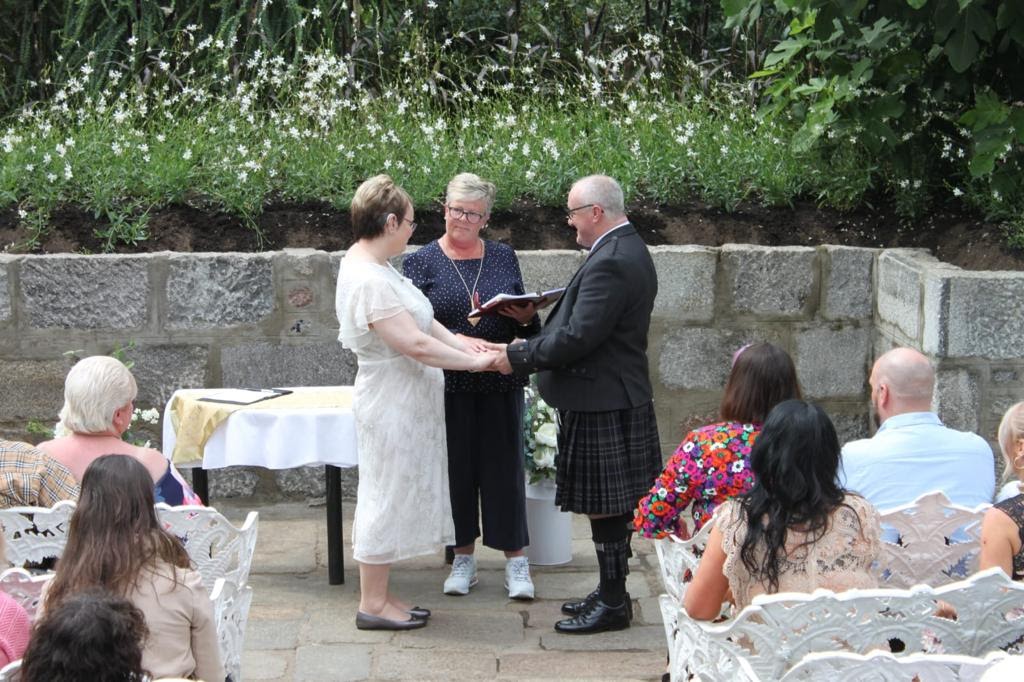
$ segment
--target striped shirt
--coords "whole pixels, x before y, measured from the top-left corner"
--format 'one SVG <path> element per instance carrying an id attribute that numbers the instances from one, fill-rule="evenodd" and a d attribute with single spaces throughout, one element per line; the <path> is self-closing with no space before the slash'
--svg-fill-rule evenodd
<path id="1" fill-rule="evenodd" d="M 0 508 L 7 508 L 15 506 L 31 506 L 50 507 L 59 501 L 68 499 L 75 500 L 79 494 L 79 485 L 69 469 L 40 450 L 26 443 L 0 440 Z"/>

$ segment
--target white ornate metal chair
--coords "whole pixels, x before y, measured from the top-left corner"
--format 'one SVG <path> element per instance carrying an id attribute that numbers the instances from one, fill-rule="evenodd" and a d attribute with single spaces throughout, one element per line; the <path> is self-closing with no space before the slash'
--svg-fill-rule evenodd
<path id="1" fill-rule="evenodd" d="M 258 511 L 249 512 L 241 528 L 234 527 L 227 518 L 211 507 L 193 506 L 171 506 L 158 502 L 156 511 L 165 528 L 180 538 L 202 577 L 206 590 L 211 591 L 216 578 L 225 577 L 239 585 L 246 585 L 250 571 L 258 533 Z M 61 556 L 66 543 L 70 518 L 76 508 L 73 501 L 61 501 L 51 508 L 37 507 L 16 507 L 0 510 L 0 521 L 6 542 L 6 559 L 15 566 L 22 566 L 27 562 L 38 562 Z"/>
<path id="2" fill-rule="evenodd" d="M 875 682 L 906 682 L 911 679 L 920 682 L 979 682 L 985 673 L 1010 656 L 1003 652 L 992 652 L 982 658 L 967 656 L 919 653 L 898 657 L 888 652 L 875 651 L 865 655 L 846 652 L 825 652 L 808 654 L 782 678 L 782 682 L 787 682 L 828 680 L 832 682 L 861 682 L 866 679 Z"/>
<path id="3" fill-rule="evenodd" d="M 1011 581 L 1001 569 L 995 568 L 977 574 L 968 579 L 935 588 L 920 584 L 908 590 L 896 589 L 851 590 L 840 594 L 820 589 L 811 594 L 786 593 L 760 596 L 728 622 L 719 625 L 696 621 L 681 612 L 678 619 L 679 632 L 672 661 L 673 679 L 686 679 L 687 672 L 697 675 L 703 680 L 777 680 L 809 653 L 845 651 L 864 654 L 897 640 L 903 643 L 907 654 L 919 652 L 979 656 L 1001 649 L 1016 654 L 1024 652 L 1024 584 Z M 956 620 L 936 615 L 936 604 L 940 600 L 948 604 L 957 612 Z"/>
<path id="4" fill-rule="evenodd" d="M 936 586 L 963 579 L 976 570 L 980 553 L 980 532 L 983 515 L 990 505 L 981 505 L 974 509 L 952 504 L 943 492 L 937 491 L 923 495 L 912 503 L 881 512 L 882 525 L 894 528 L 900 538 L 898 544 L 883 542 L 882 552 L 874 569 L 879 579 L 880 587 L 907 588 L 920 583 Z"/>
<path id="5" fill-rule="evenodd" d="M 681 603 L 686 585 L 690 582 L 704 552 L 714 522 L 712 518 L 700 530 L 688 540 L 682 540 L 674 536 L 670 536 L 655 541 L 655 548 L 659 563 L 661 578 L 667 593 Z"/>
<path id="6" fill-rule="evenodd" d="M 219 578 L 215 582 L 210 597 L 213 607 L 221 655 L 225 670 L 233 682 L 241 682 L 241 659 L 244 646 L 245 631 L 253 594 L 251 587 L 245 586 L 239 587 L 229 579 Z"/>
<path id="7" fill-rule="evenodd" d="M 655 549 L 659 561 L 660 575 L 667 592 L 658 596 L 669 653 L 670 661 L 675 651 L 675 641 L 677 633 L 677 622 L 686 588 L 691 581 L 705 549 L 713 524 L 713 518 L 688 540 L 682 540 L 675 536 L 670 536 L 655 541 Z"/>
<path id="8" fill-rule="evenodd" d="M 22 566 L 28 562 L 38 563 L 61 555 L 66 543 L 70 518 L 75 508 L 74 501 L 61 501 L 51 508 L 41 507 L 13 507 L 0 510 L 0 522 L 6 543 L 6 559 L 15 566 Z"/>
<path id="9" fill-rule="evenodd" d="M 9 663 L 2 668 L 0 668 L 0 682 L 17 682 L 20 678 L 21 660 L 19 659 Z"/>
<path id="10" fill-rule="evenodd" d="M 228 519 L 212 507 L 192 506 L 170 506 L 159 502 L 156 506 L 158 516 L 165 529 L 180 538 L 201 576 L 206 589 L 212 593 L 215 581 L 219 578 L 224 578 L 238 586 L 246 586 L 257 540 L 258 524 L 258 512 L 250 511 L 240 529 L 233 526 Z"/>
<path id="11" fill-rule="evenodd" d="M 44 585 L 53 577 L 52 573 L 33 575 L 22 568 L 17 567 L 4 570 L 0 575 L 0 589 L 11 597 L 23 607 L 31 619 L 35 620 Z"/>

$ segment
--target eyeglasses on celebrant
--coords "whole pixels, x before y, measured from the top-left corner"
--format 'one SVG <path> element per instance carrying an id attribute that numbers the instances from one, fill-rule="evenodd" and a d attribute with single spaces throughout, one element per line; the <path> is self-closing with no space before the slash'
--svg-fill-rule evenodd
<path id="1" fill-rule="evenodd" d="M 410 226 L 411 231 L 415 232 L 416 228 L 417 230 L 418 223 L 414 221 L 407 219 L 403 217 L 399 220 L 402 222 L 408 222 Z"/>
<path id="2" fill-rule="evenodd" d="M 577 207 L 571 208 L 567 210 L 566 215 L 567 220 L 571 220 L 575 212 L 583 209 L 592 207 L 598 204 L 593 203 L 589 203 Z"/>
<path id="3" fill-rule="evenodd" d="M 444 205 L 452 217 L 458 220 L 464 220 L 471 224 L 476 224 L 482 221 L 486 216 L 486 214 L 466 210 L 460 207 L 448 205 Z"/>

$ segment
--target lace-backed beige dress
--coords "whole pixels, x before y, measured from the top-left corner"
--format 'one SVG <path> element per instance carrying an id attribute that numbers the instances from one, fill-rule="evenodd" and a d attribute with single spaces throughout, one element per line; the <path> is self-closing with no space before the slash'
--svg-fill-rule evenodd
<path id="1" fill-rule="evenodd" d="M 790 531 L 787 535 L 788 556 L 783 560 L 780 568 L 778 592 L 811 592 L 819 588 L 840 591 L 856 588 L 872 588 L 878 585 L 869 568 L 880 552 L 880 522 L 878 514 L 872 505 L 859 495 L 847 494 L 843 504 L 834 511 L 824 535 L 817 542 L 800 547 L 807 534 Z M 740 556 L 740 549 L 746 534 L 746 523 L 738 500 L 729 500 L 720 507 L 715 516 L 722 533 L 722 543 L 726 558 L 723 571 L 728 580 L 738 610 L 748 605 L 755 596 L 768 592 L 767 586 L 750 574 Z"/>
<path id="2" fill-rule="evenodd" d="M 359 453 L 359 480 L 352 538 L 354 560 L 372 564 L 388 563 L 434 552 L 454 541 L 446 458 L 447 447 L 444 411 L 444 380 L 442 370 L 430 367 L 389 348 L 371 328 L 370 324 L 407 311 L 422 331 L 429 333 L 433 318 L 431 303 L 413 283 L 390 266 L 344 258 L 341 264 L 336 295 L 336 309 L 340 325 L 339 340 L 357 355 L 358 364 L 353 403 Z"/>

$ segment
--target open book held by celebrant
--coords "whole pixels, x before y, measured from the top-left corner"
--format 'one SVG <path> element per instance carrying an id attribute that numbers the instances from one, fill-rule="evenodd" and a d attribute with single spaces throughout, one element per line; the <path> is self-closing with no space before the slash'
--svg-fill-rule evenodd
<path id="1" fill-rule="evenodd" d="M 197 399 L 201 401 L 243 405 L 248 405 L 292 393 L 289 389 L 270 389 L 230 388 L 221 390 Z"/>
<path id="2" fill-rule="evenodd" d="M 539 309 L 543 308 L 558 300 L 565 291 L 564 287 L 541 292 L 528 293 L 523 295 L 503 294 L 498 294 L 483 304 L 475 308 L 469 313 L 468 317 L 473 318 L 486 314 L 495 314 L 512 305 L 521 305 L 532 303 Z"/>

